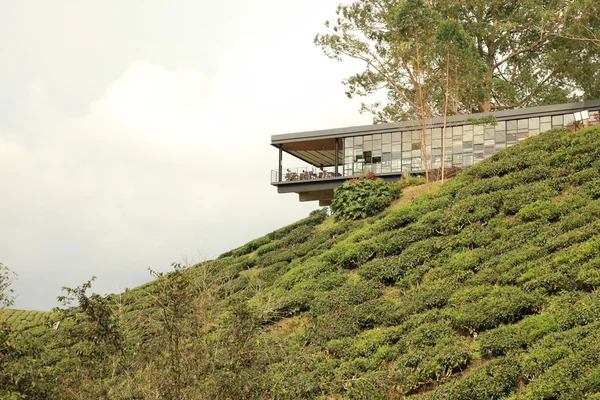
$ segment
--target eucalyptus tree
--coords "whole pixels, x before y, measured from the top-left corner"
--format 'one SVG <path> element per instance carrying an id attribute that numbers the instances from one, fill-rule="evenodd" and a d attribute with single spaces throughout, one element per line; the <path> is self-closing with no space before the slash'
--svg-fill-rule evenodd
<path id="1" fill-rule="evenodd" d="M 401 2 L 390 0 L 366 0 L 356 2 L 350 5 L 340 5 L 337 10 L 338 18 L 336 22 L 325 22 L 334 32 L 315 36 L 315 43 L 322 48 L 327 56 L 341 61 L 345 56 L 365 62 L 365 70 L 350 77 L 343 82 L 348 88 L 347 93 L 349 97 L 370 95 L 382 89 L 387 89 L 388 105 L 363 103 L 363 110 L 374 113 L 376 122 L 405 120 L 412 117 L 418 117 L 421 121 L 423 163 L 428 180 L 428 161 L 425 119 L 432 116 L 431 101 L 428 90 L 425 86 L 432 72 L 435 43 L 435 30 L 438 14 L 422 0 L 406 0 Z"/>
<path id="2" fill-rule="evenodd" d="M 477 50 L 472 39 L 466 32 L 463 27 L 457 20 L 447 19 L 439 23 L 436 34 L 436 50 L 441 71 L 433 76 L 438 78 L 438 82 L 430 82 L 430 86 L 434 92 L 436 88 L 443 88 L 443 111 L 441 180 L 443 183 L 445 176 L 445 148 L 445 142 L 447 127 L 447 118 L 449 113 L 459 114 L 459 108 L 461 103 L 469 99 L 473 93 L 482 90 L 477 85 L 478 79 L 472 79 L 471 76 L 484 74 L 485 66 L 477 56 Z M 433 97 L 438 99 L 442 97 L 438 95 Z M 437 108 L 442 108 L 439 104 Z"/>
<path id="3" fill-rule="evenodd" d="M 337 6 L 337 20 L 325 22 L 330 32 L 316 36 L 315 42 L 330 57 L 340 60 L 349 57 L 363 61 L 365 68 L 344 80 L 349 97 L 371 95 L 382 90 L 387 94 L 387 100 L 363 105 L 362 111 L 373 112 L 375 122 L 394 121 L 417 117 L 423 113 L 434 116 L 443 115 L 445 91 L 426 86 L 432 83 L 429 77 L 443 76 L 445 58 L 432 44 L 432 38 L 441 22 L 452 20 L 461 25 L 474 46 L 475 62 L 469 61 L 468 65 L 475 65 L 476 69 L 462 68 L 461 76 L 456 78 L 464 88 L 449 111 L 455 114 L 490 111 L 561 102 L 598 95 L 598 73 L 600 62 L 597 50 L 591 50 L 586 42 L 577 39 L 586 27 L 586 40 L 596 40 L 596 32 L 581 22 L 593 19 L 598 6 L 595 0 L 362 0 L 348 5 Z M 423 95 L 424 106 L 419 101 L 419 86 Z M 403 21 L 402 14 L 412 19 Z M 398 11 L 413 9 L 412 13 Z M 414 53 L 418 46 L 421 54 Z M 461 57 L 458 63 L 463 63 L 465 58 Z"/>

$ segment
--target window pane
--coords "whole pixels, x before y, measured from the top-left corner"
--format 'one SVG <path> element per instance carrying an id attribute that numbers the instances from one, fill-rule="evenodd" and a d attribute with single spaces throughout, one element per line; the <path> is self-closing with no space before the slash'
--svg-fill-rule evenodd
<path id="1" fill-rule="evenodd" d="M 456 138 L 462 138 L 463 131 L 462 126 L 456 126 L 452 128 L 453 132 L 453 137 Z"/>
<path id="2" fill-rule="evenodd" d="M 520 119 L 522 120 L 518 120 L 518 130 L 522 131 L 523 130 L 528 130 L 529 128 L 529 120 L 527 119 Z"/>
<path id="3" fill-rule="evenodd" d="M 548 123 L 544 122 L 540 123 L 540 132 L 544 132 L 551 129 L 552 127 L 551 123 L 547 122 Z"/>
<path id="4" fill-rule="evenodd" d="M 564 115 L 564 120 L 563 122 L 564 126 L 568 126 L 573 124 L 575 122 L 575 118 L 574 114 L 568 114 Z"/>
<path id="5" fill-rule="evenodd" d="M 509 144 L 515 144 L 517 141 L 517 133 L 515 132 L 511 132 L 506 134 L 506 142 Z"/>
<path id="6" fill-rule="evenodd" d="M 528 123 L 529 129 L 530 130 L 539 130 L 539 118 L 530 118 Z"/>
<path id="7" fill-rule="evenodd" d="M 369 163 L 373 162 L 372 161 L 372 152 L 370 151 L 365 151 L 364 150 L 363 155 L 364 162 Z"/>
<path id="8" fill-rule="evenodd" d="M 563 125 L 563 116 L 561 115 L 557 115 L 559 116 L 552 116 L 552 127 L 562 127 Z"/>

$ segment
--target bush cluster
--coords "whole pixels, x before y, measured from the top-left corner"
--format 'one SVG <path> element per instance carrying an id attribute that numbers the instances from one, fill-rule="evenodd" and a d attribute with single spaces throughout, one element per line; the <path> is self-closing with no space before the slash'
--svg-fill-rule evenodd
<path id="1" fill-rule="evenodd" d="M 332 202 L 331 207 L 333 215 L 336 220 L 347 220 L 364 218 L 378 214 L 389 206 L 396 197 L 400 196 L 401 188 L 397 185 L 387 182 L 371 173 L 349 181 L 345 183 L 335 190 L 335 196 Z"/>

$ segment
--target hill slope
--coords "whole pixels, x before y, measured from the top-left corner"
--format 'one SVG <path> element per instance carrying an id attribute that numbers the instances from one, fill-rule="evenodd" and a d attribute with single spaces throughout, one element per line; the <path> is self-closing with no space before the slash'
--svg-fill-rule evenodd
<path id="1" fill-rule="evenodd" d="M 23 351 L 5 358 L 3 384 L 32 398 L 218 398 L 334 398 L 515 399 L 600 398 L 600 211 L 600 127 L 572 134 L 563 130 L 551 131 L 525 141 L 475 165 L 442 186 L 367 220 L 335 223 L 321 211 L 209 261 L 157 281 L 106 300 L 113 313 L 110 320 L 121 330 L 103 327 L 97 310 L 80 314 L 56 330 L 38 327 L 36 353 Z M 32 342 L 22 338 L 13 348 Z M 105 360 L 104 368 L 88 360 Z"/>

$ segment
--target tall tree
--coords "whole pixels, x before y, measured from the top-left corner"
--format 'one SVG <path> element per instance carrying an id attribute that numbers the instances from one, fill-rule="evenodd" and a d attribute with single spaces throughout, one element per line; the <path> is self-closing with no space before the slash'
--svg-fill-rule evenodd
<path id="1" fill-rule="evenodd" d="M 388 105 L 381 107 L 380 102 L 372 105 L 363 104 L 363 109 L 374 113 L 376 121 L 397 121 L 415 117 L 420 119 L 422 127 L 422 135 L 421 148 L 423 156 L 423 163 L 427 180 L 429 167 L 427 149 L 428 144 L 425 126 L 426 119 L 432 116 L 431 102 L 428 90 L 425 86 L 432 72 L 431 51 L 434 47 L 436 22 L 437 16 L 434 10 L 427 6 L 424 0 L 407 0 L 399 2 L 390 0 L 367 0 L 338 6 L 338 19 L 334 25 L 329 22 L 325 24 L 333 29 L 333 33 L 315 36 L 315 44 L 320 46 L 329 57 L 340 60 L 348 56 L 362 61 L 367 65 L 365 70 L 350 77 L 344 82 L 348 87 L 348 97 L 370 95 L 383 88 L 387 89 Z"/>
<path id="2" fill-rule="evenodd" d="M 435 17 L 436 25 L 444 21 L 452 20 L 461 25 L 473 44 L 477 61 L 475 69 L 461 74 L 462 90 L 451 113 L 483 112 L 568 101 L 597 95 L 599 78 L 597 73 L 600 62 L 597 51 L 591 51 L 571 36 L 574 28 L 581 20 L 580 14 L 590 15 L 597 2 L 593 0 L 430 0 L 420 2 L 413 0 L 363 0 L 337 7 L 337 20 L 325 23 L 332 31 L 316 37 L 315 41 L 330 57 L 340 60 L 348 56 L 363 61 L 366 68 L 345 80 L 348 96 L 367 96 L 382 90 L 387 94 L 387 101 L 363 105 L 362 110 L 373 112 L 375 122 L 399 120 L 418 117 L 424 107 L 432 116 L 443 115 L 445 91 L 430 88 L 434 81 L 444 74 L 444 57 L 419 57 L 420 67 L 429 72 L 421 83 L 423 89 L 429 87 L 423 108 L 415 98 L 418 80 L 413 63 L 408 63 L 396 49 L 405 47 L 410 42 L 414 48 L 417 42 L 408 29 L 398 29 L 397 10 L 406 7 L 425 5 Z M 430 23 L 429 19 L 416 19 L 415 24 Z M 576 1 L 582 4 L 579 8 L 572 6 Z"/>
<path id="3" fill-rule="evenodd" d="M 477 51 L 471 38 L 458 21 L 451 19 L 441 21 L 438 25 L 436 35 L 436 51 L 441 71 L 433 76 L 438 78 L 439 82 L 430 82 L 431 89 L 443 88 L 443 115 L 441 169 L 441 181 L 444 182 L 446 161 L 445 150 L 445 140 L 447 136 L 447 118 L 449 113 L 458 114 L 458 109 L 462 99 L 468 98 L 472 92 L 471 84 L 474 80 L 469 77 L 475 74 L 480 74 L 486 69 L 477 56 Z"/>

